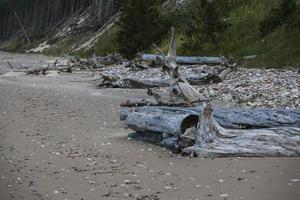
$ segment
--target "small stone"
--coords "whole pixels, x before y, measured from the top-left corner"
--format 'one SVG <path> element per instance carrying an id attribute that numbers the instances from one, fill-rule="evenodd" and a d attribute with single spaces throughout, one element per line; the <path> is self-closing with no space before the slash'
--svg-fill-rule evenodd
<path id="1" fill-rule="evenodd" d="M 226 194 L 221 194 L 220 197 L 228 197 L 230 195 Z"/>

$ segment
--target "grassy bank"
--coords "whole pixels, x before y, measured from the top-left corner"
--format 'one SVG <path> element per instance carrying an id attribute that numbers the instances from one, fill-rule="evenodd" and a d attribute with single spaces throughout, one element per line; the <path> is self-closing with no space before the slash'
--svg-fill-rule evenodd
<path id="1" fill-rule="evenodd" d="M 219 49 L 213 51 L 205 50 L 200 54 L 205 55 L 215 55 L 213 56 L 223 55 L 227 57 L 231 57 L 238 61 L 243 65 L 249 67 L 265 67 L 270 68 L 279 67 L 298 66 L 300 63 L 300 10 L 300 0 L 297 1 L 297 10 L 292 18 L 289 22 L 278 27 L 270 33 L 264 36 L 259 29 L 260 22 L 267 16 L 279 0 L 266 0 L 262 1 L 258 0 L 253 0 L 245 3 L 239 7 L 231 10 L 226 20 L 229 25 L 225 32 L 223 34 L 222 40 L 218 41 Z M 188 53 L 183 49 L 182 35 L 178 34 L 177 38 L 178 48 L 178 54 L 192 55 Z M 161 44 L 161 48 L 166 51 L 168 48 L 168 36 L 166 40 Z M 241 58 L 252 55 L 256 55 L 255 59 L 245 60 Z M 178 31 L 180 33 L 180 26 Z"/>

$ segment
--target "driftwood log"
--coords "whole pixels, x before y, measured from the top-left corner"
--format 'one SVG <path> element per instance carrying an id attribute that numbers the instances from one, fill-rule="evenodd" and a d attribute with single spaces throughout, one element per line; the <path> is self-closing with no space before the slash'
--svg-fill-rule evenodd
<path id="1" fill-rule="evenodd" d="M 238 156 L 273 156 L 300 156 L 300 127 L 276 127 L 265 129 L 254 129 L 242 130 L 226 129 L 220 126 L 213 116 L 213 110 L 210 105 L 204 108 L 203 112 L 201 112 L 195 134 L 195 142 L 194 146 L 186 148 L 182 151 L 187 154 L 191 154 L 200 157 L 215 157 Z"/>
<path id="2" fill-rule="evenodd" d="M 153 132 L 166 133 L 174 135 L 182 135 L 188 128 L 197 126 L 199 119 L 199 113 L 202 113 L 203 106 L 189 107 L 179 107 L 157 106 L 144 106 L 142 107 L 135 107 L 131 108 L 127 107 L 122 107 L 120 111 L 120 119 L 124 121 L 132 129 L 137 132 Z M 234 129 L 253 129 L 277 127 L 300 127 L 300 109 L 289 110 L 279 109 L 252 109 L 227 107 L 217 107 L 213 115 L 218 124 L 225 128 Z"/>
<path id="3" fill-rule="evenodd" d="M 204 110 L 204 106 L 190 107 L 178 107 L 156 106 L 146 106 L 142 107 L 122 107 L 120 111 L 120 118 L 125 121 L 126 125 L 136 132 L 131 134 L 128 137 L 148 142 L 152 142 L 166 146 L 178 152 L 183 151 L 184 154 L 192 154 L 205 157 L 209 154 L 201 154 L 198 146 L 189 147 L 195 144 L 196 137 L 198 133 L 199 127 L 198 123 L 201 123 L 201 114 L 199 119 L 199 114 Z M 290 149 L 299 148 L 300 120 L 300 109 L 293 110 L 275 109 L 256 109 L 234 108 L 224 108 L 220 107 L 215 109 L 213 116 L 215 123 L 220 130 L 231 130 L 228 132 L 243 133 L 247 133 L 243 140 L 245 145 L 248 136 L 255 133 L 257 138 L 265 141 L 264 149 L 262 148 L 254 154 L 247 153 L 233 154 L 229 151 L 225 155 L 226 148 L 225 147 L 230 141 L 222 146 L 224 152 L 219 154 L 211 154 L 209 155 L 217 157 L 224 156 L 290 156 L 293 154 L 287 153 L 277 153 L 271 154 L 269 150 L 264 152 L 268 146 L 272 149 L 275 148 L 267 145 L 270 139 L 270 145 L 279 145 L 271 142 L 277 137 L 275 134 L 280 133 L 279 140 L 283 138 L 289 138 L 281 141 L 288 141 L 291 146 L 296 145 Z M 254 138 L 249 139 L 248 144 L 251 143 Z M 216 152 L 216 149 L 213 149 L 209 152 Z M 292 136 L 298 134 L 297 138 Z M 253 153 L 255 150 L 253 145 L 253 149 Z M 236 143 L 240 142 L 237 139 Z M 258 136 L 261 134 L 261 138 Z M 255 147 L 259 149 L 261 147 Z"/>
<path id="4" fill-rule="evenodd" d="M 190 56 L 179 56 L 176 58 L 176 62 L 177 64 L 196 65 L 201 65 L 205 64 L 214 65 L 222 65 L 225 63 L 225 59 L 222 57 L 208 57 Z M 151 54 L 141 54 L 141 60 L 146 61 L 150 61 L 159 62 L 159 61 L 164 59 L 165 58 L 161 55 Z"/>

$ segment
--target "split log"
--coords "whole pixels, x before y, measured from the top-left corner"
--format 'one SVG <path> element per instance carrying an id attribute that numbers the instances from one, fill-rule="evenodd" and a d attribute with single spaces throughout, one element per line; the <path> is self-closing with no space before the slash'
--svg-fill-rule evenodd
<path id="1" fill-rule="evenodd" d="M 265 156 L 300 156 L 300 127 L 280 127 L 265 129 L 236 130 L 232 129 L 226 129 L 220 126 L 213 116 L 213 110 L 210 105 L 209 105 L 204 108 L 200 115 L 200 119 L 197 126 L 196 132 L 195 145 L 184 149 L 184 154 L 191 154 L 200 157 L 215 157 L 238 156 L 254 156 L 258 157 Z"/>
<path id="2" fill-rule="evenodd" d="M 127 108 L 121 108 L 120 113 L 120 119 L 126 121 L 124 122 L 136 132 L 155 132 L 166 133 L 174 135 L 182 135 L 189 127 L 196 127 L 199 120 L 199 113 L 203 111 L 203 106 L 189 107 L 178 107 L 156 106 L 143 106 L 145 107 Z M 282 127 L 288 127 L 292 126 L 296 127 L 300 127 L 300 109 L 289 110 L 279 109 L 256 109 L 234 108 L 229 108 L 217 107 L 213 114 L 218 124 L 225 128 L 236 129 L 250 129 L 259 128 Z"/>

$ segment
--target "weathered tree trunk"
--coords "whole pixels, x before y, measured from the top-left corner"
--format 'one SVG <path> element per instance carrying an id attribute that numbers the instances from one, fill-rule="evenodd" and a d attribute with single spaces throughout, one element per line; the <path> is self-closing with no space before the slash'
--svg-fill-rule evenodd
<path id="1" fill-rule="evenodd" d="M 178 107 L 156 106 L 146 106 L 142 107 L 128 108 L 124 107 L 120 109 L 120 119 L 125 121 L 126 124 L 134 130 L 138 132 L 144 131 L 149 132 L 155 132 L 166 133 L 174 135 L 182 135 L 189 127 L 196 127 L 199 120 L 199 113 L 203 111 L 203 106 L 191 107 Z M 300 127 L 300 109 L 289 110 L 279 109 L 256 109 L 234 108 L 227 108 L 217 107 L 213 115 L 219 125 L 226 128 L 237 129 L 269 128 L 272 127 L 288 127 L 292 126 L 296 127 Z"/>
<path id="2" fill-rule="evenodd" d="M 214 157 L 237 156 L 300 156 L 300 127 L 280 127 L 265 129 L 236 130 L 223 128 L 216 122 L 213 116 L 213 110 L 210 106 L 206 106 L 200 115 L 200 119 L 197 126 L 196 132 L 195 145 L 184 149 L 184 153 L 191 154 L 201 157 Z"/>
<path id="3" fill-rule="evenodd" d="M 207 64 L 212 65 L 223 64 L 225 63 L 225 59 L 222 57 L 209 57 L 191 56 L 178 56 L 176 59 L 176 63 L 178 64 L 197 65 Z M 164 59 L 162 55 L 150 54 L 141 54 L 141 60 L 146 61 L 159 61 Z"/>

